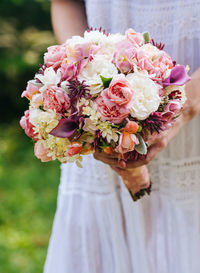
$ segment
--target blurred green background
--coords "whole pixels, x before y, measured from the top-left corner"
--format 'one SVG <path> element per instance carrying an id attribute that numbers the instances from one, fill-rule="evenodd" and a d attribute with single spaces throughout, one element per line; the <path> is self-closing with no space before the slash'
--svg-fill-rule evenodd
<path id="1" fill-rule="evenodd" d="M 33 78 L 35 73 L 42 62 L 43 55 L 47 47 L 55 43 L 51 29 L 50 12 L 50 1 L 46 0 L 0 0 L 0 79 L 1 83 L 0 96 L 0 272 L 13 273 L 38 273 L 42 272 L 44 262 L 54 214 L 56 206 L 57 189 L 59 181 L 59 162 L 42 163 L 33 156 L 33 142 L 27 137 L 19 126 L 19 120 L 25 110 L 28 106 L 28 102 L 25 98 L 21 99 L 20 95 L 25 88 L 28 80 Z"/>

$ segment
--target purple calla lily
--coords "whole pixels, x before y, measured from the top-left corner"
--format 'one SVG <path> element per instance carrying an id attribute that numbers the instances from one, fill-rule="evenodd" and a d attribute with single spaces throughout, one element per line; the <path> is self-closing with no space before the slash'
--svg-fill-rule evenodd
<path id="1" fill-rule="evenodd" d="M 179 65 L 175 67 L 171 70 L 170 76 L 163 81 L 163 87 L 166 87 L 170 85 L 176 85 L 181 86 L 185 84 L 185 83 L 191 79 L 188 75 L 186 71 L 185 66 L 181 65 Z"/>
<path id="2" fill-rule="evenodd" d="M 78 128 L 78 122 L 74 120 L 65 118 L 60 120 L 57 126 L 50 132 L 51 135 L 62 138 L 67 138 L 73 135 L 74 133 Z"/>

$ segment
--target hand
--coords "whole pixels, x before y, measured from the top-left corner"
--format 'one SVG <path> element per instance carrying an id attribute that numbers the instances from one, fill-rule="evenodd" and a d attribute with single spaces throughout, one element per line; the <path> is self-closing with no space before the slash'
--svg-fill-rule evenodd
<path id="1" fill-rule="evenodd" d="M 115 167 L 110 167 L 115 171 L 116 171 L 118 175 L 122 177 L 124 183 L 127 188 L 127 189 L 131 191 L 133 195 L 138 192 L 142 189 L 148 188 L 150 184 L 150 179 L 148 170 L 146 166 L 141 166 L 143 167 L 140 167 L 132 169 L 123 169 Z"/>
<path id="2" fill-rule="evenodd" d="M 171 139 L 176 136 L 180 129 L 190 120 L 200 112 L 200 68 L 194 72 L 191 77 L 191 81 L 186 84 L 186 92 L 187 100 L 184 105 L 182 113 L 180 116 L 169 129 L 158 134 L 151 138 L 149 142 L 148 152 L 144 160 L 130 160 L 126 162 L 122 160 L 118 161 L 116 152 L 111 156 L 107 155 L 102 152 L 95 152 L 94 157 L 99 160 L 105 163 L 110 165 L 111 167 L 126 168 L 136 168 L 147 164 L 157 156 L 161 150 L 163 150 L 168 144 Z"/>

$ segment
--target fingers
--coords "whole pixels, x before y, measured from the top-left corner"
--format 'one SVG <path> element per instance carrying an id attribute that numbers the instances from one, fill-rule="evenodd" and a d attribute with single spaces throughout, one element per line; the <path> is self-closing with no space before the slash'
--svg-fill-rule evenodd
<path id="1" fill-rule="evenodd" d="M 101 152 L 103 153 L 99 152 L 95 152 L 93 155 L 96 160 L 99 160 L 106 164 L 110 165 L 111 166 L 118 166 L 118 160 L 110 157 L 111 156 L 107 156 L 105 153 Z"/>

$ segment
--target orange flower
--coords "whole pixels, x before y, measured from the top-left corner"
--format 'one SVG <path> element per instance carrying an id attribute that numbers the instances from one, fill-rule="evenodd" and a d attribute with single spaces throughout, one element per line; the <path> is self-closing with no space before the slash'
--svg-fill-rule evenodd
<path id="1" fill-rule="evenodd" d="M 138 131 L 139 127 L 139 126 L 136 122 L 128 120 L 128 121 L 124 129 L 124 131 L 125 131 L 131 134 L 134 134 Z"/>
<path id="2" fill-rule="evenodd" d="M 83 148 L 81 143 L 77 142 L 72 142 L 68 151 L 67 152 L 68 156 L 72 156 L 81 152 Z"/>
<path id="3" fill-rule="evenodd" d="M 139 144 L 139 142 L 137 138 L 134 134 L 129 134 L 131 133 L 125 131 L 120 135 L 119 144 L 115 149 L 116 152 L 123 154 L 134 150 L 135 145 Z"/>

